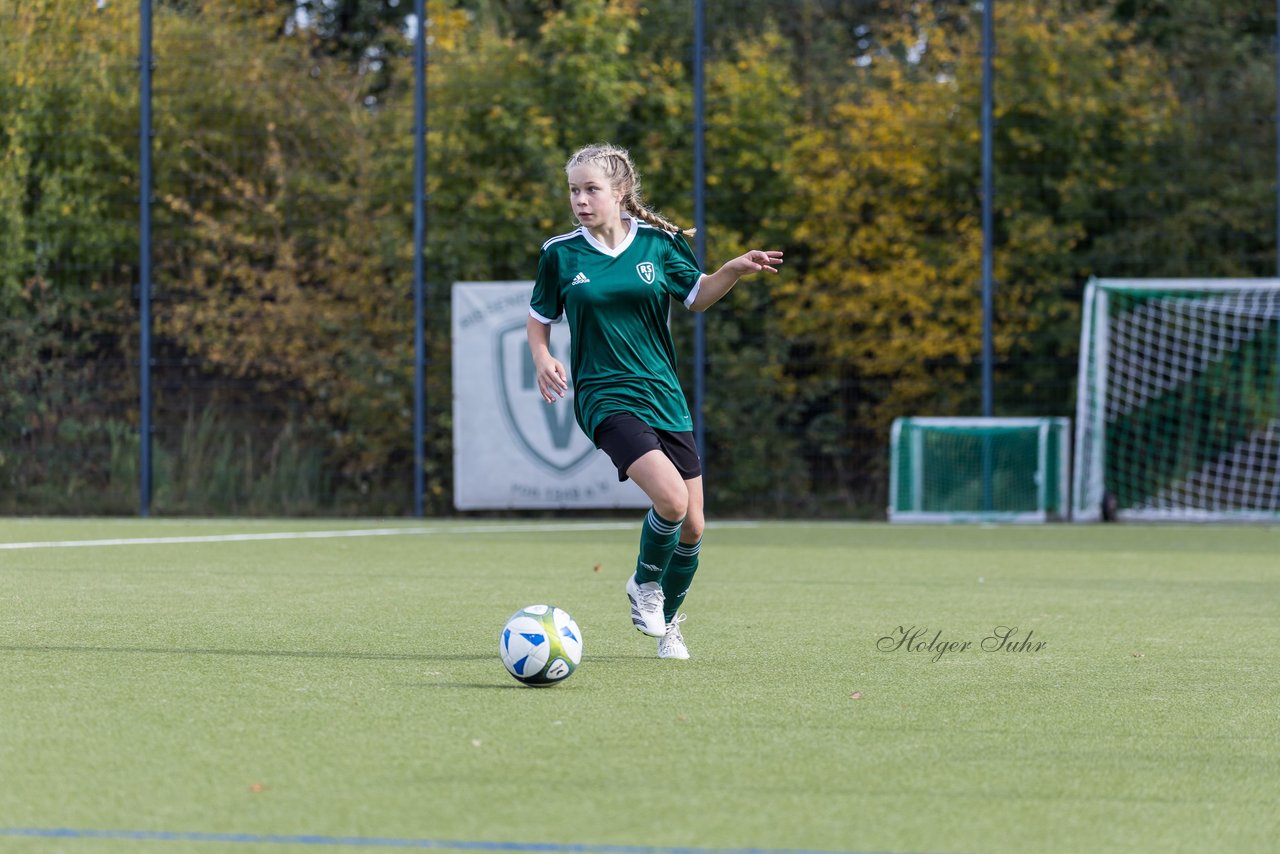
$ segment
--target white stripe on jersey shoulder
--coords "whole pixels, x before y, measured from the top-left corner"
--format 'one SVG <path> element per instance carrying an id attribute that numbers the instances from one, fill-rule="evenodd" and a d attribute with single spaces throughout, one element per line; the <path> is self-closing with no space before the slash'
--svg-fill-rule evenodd
<path id="1" fill-rule="evenodd" d="M 702 283 L 706 280 L 707 276 L 704 272 L 699 277 L 697 282 L 684 301 L 684 306 L 691 308 L 698 296 L 701 288 Z"/>
<path id="2" fill-rule="evenodd" d="M 581 235 L 584 230 L 581 226 L 570 232 L 554 236 L 545 241 L 540 250 L 544 251 L 550 246 L 555 243 L 565 241 Z"/>

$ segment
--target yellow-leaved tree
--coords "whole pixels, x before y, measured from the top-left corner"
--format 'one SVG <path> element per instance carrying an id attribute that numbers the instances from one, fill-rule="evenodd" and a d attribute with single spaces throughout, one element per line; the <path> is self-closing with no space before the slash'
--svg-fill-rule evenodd
<path id="1" fill-rule="evenodd" d="M 114 464 L 130 454 L 133 428 L 128 422 L 137 399 L 136 375 L 120 357 L 122 340 L 133 330 L 132 287 L 136 281 L 137 186 L 130 173 L 137 159 L 136 14 L 127 15 L 122 3 L 99 6 L 46 0 L 4 4 L 0 16 L 0 512 L 119 512 L 132 508 L 133 481 L 111 483 Z"/>
<path id="2" fill-rule="evenodd" d="M 407 159 L 397 140 L 378 133 L 385 114 L 365 101 L 366 82 L 343 61 L 312 51 L 307 34 L 273 37 L 234 0 L 221 0 L 190 10 L 159 9 L 156 18 L 156 263 L 157 419 L 166 435 L 209 416 L 237 435 L 244 482 L 226 485 L 225 505 L 246 509 L 263 466 L 276 466 L 283 453 L 312 456 L 306 487 L 274 477 L 276 491 L 251 506 L 283 505 L 284 512 L 304 512 L 349 494 L 379 509 L 403 506 L 409 472 L 395 469 L 411 460 L 412 256 L 404 223 L 412 221 L 412 194 L 389 201 L 384 190 L 391 151 L 396 171 L 412 173 L 412 141 Z M 198 485 L 166 491 L 167 485 L 202 476 L 186 454 L 174 462 L 188 470 L 168 472 L 157 498 L 185 510 Z M 432 3 L 435 49 L 448 52 L 466 16 Z M 381 500 L 376 492 L 390 482 L 392 492 Z"/>
<path id="3" fill-rule="evenodd" d="M 885 448 L 888 424 L 899 415 L 978 414 L 977 362 L 981 349 L 980 12 L 943 19 L 931 4 L 914 4 L 910 11 L 871 35 L 867 51 L 853 60 L 863 73 L 836 94 L 826 115 L 811 115 L 793 144 L 795 237 L 809 252 L 805 274 L 787 283 L 781 307 L 784 329 L 821 369 L 800 396 L 823 417 L 812 438 L 838 458 L 856 430 L 879 437 L 871 446 Z M 1139 164 L 1170 125 L 1174 100 L 1158 57 L 1103 11 L 1080 11 L 1054 1 L 1001 5 L 995 76 L 995 156 L 1001 178 L 996 190 L 994 345 L 998 367 L 1018 366 L 1019 388 L 1002 390 L 1020 409 L 1038 408 L 1040 414 L 1067 414 L 1069 377 L 1038 375 L 1023 362 L 1052 353 L 1043 363 L 1060 373 L 1077 336 L 1075 296 L 1085 274 L 1077 259 L 1102 202 L 1125 177 L 1126 164 Z M 876 471 L 874 459 L 850 462 L 863 473 Z"/>

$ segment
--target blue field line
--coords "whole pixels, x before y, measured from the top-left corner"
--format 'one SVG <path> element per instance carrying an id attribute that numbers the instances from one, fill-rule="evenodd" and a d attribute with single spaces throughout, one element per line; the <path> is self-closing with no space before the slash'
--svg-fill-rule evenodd
<path id="1" fill-rule="evenodd" d="M 0 837 L 14 837 L 56 839 L 86 839 L 135 841 L 344 846 L 395 848 L 438 849 L 502 852 L 546 852 L 550 854 L 887 854 L 887 852 L 866 852 L 796 849 L 659 847 L 624 845 L 602 845 L 554 843 L 416 839 L 402 838 L 334 836 L 306 834 L 290 835 L 231 833 L 102 830 L 67 828 L 0 828 Z"/>

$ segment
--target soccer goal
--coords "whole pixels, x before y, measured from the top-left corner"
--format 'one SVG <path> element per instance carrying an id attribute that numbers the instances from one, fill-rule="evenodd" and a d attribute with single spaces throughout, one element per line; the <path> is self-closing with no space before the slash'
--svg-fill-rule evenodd
<path id="1" fill-rule="evenodd" d="M 940 417 L 897 418 L 892 425 L 891 441 L 889 521 L 894 522 L 1042 522 L 1065 517 L 1069 510 L 1069 419 L 1062 417 L 990 418 Z"/>
<path id="2" fill-rule="evenodd" d="M 1093 279 L 1087 283 L 1083 306 L 1077 401 L 1073 520 L 1091 521 L 1103 518 L 1177 521 L 1280 520 L 1280 279 L 1197 280 Z"/>

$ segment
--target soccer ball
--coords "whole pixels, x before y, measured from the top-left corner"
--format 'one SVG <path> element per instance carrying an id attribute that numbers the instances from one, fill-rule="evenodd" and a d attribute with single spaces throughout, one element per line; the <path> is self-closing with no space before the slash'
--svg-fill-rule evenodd
<path id="1" fill-rule="evenodd" d="M 547 605 L 531 605 L 519 610 L 508 619 L 502 630 L 500 638 L 500 657 L 508 672 L 517 680 L 525 684 L 538 687 L 552 685 L 562 681 L 574 672 L 581 658 L 582 650 L 582 633 L 570 614 L 556 607 Z"/>

